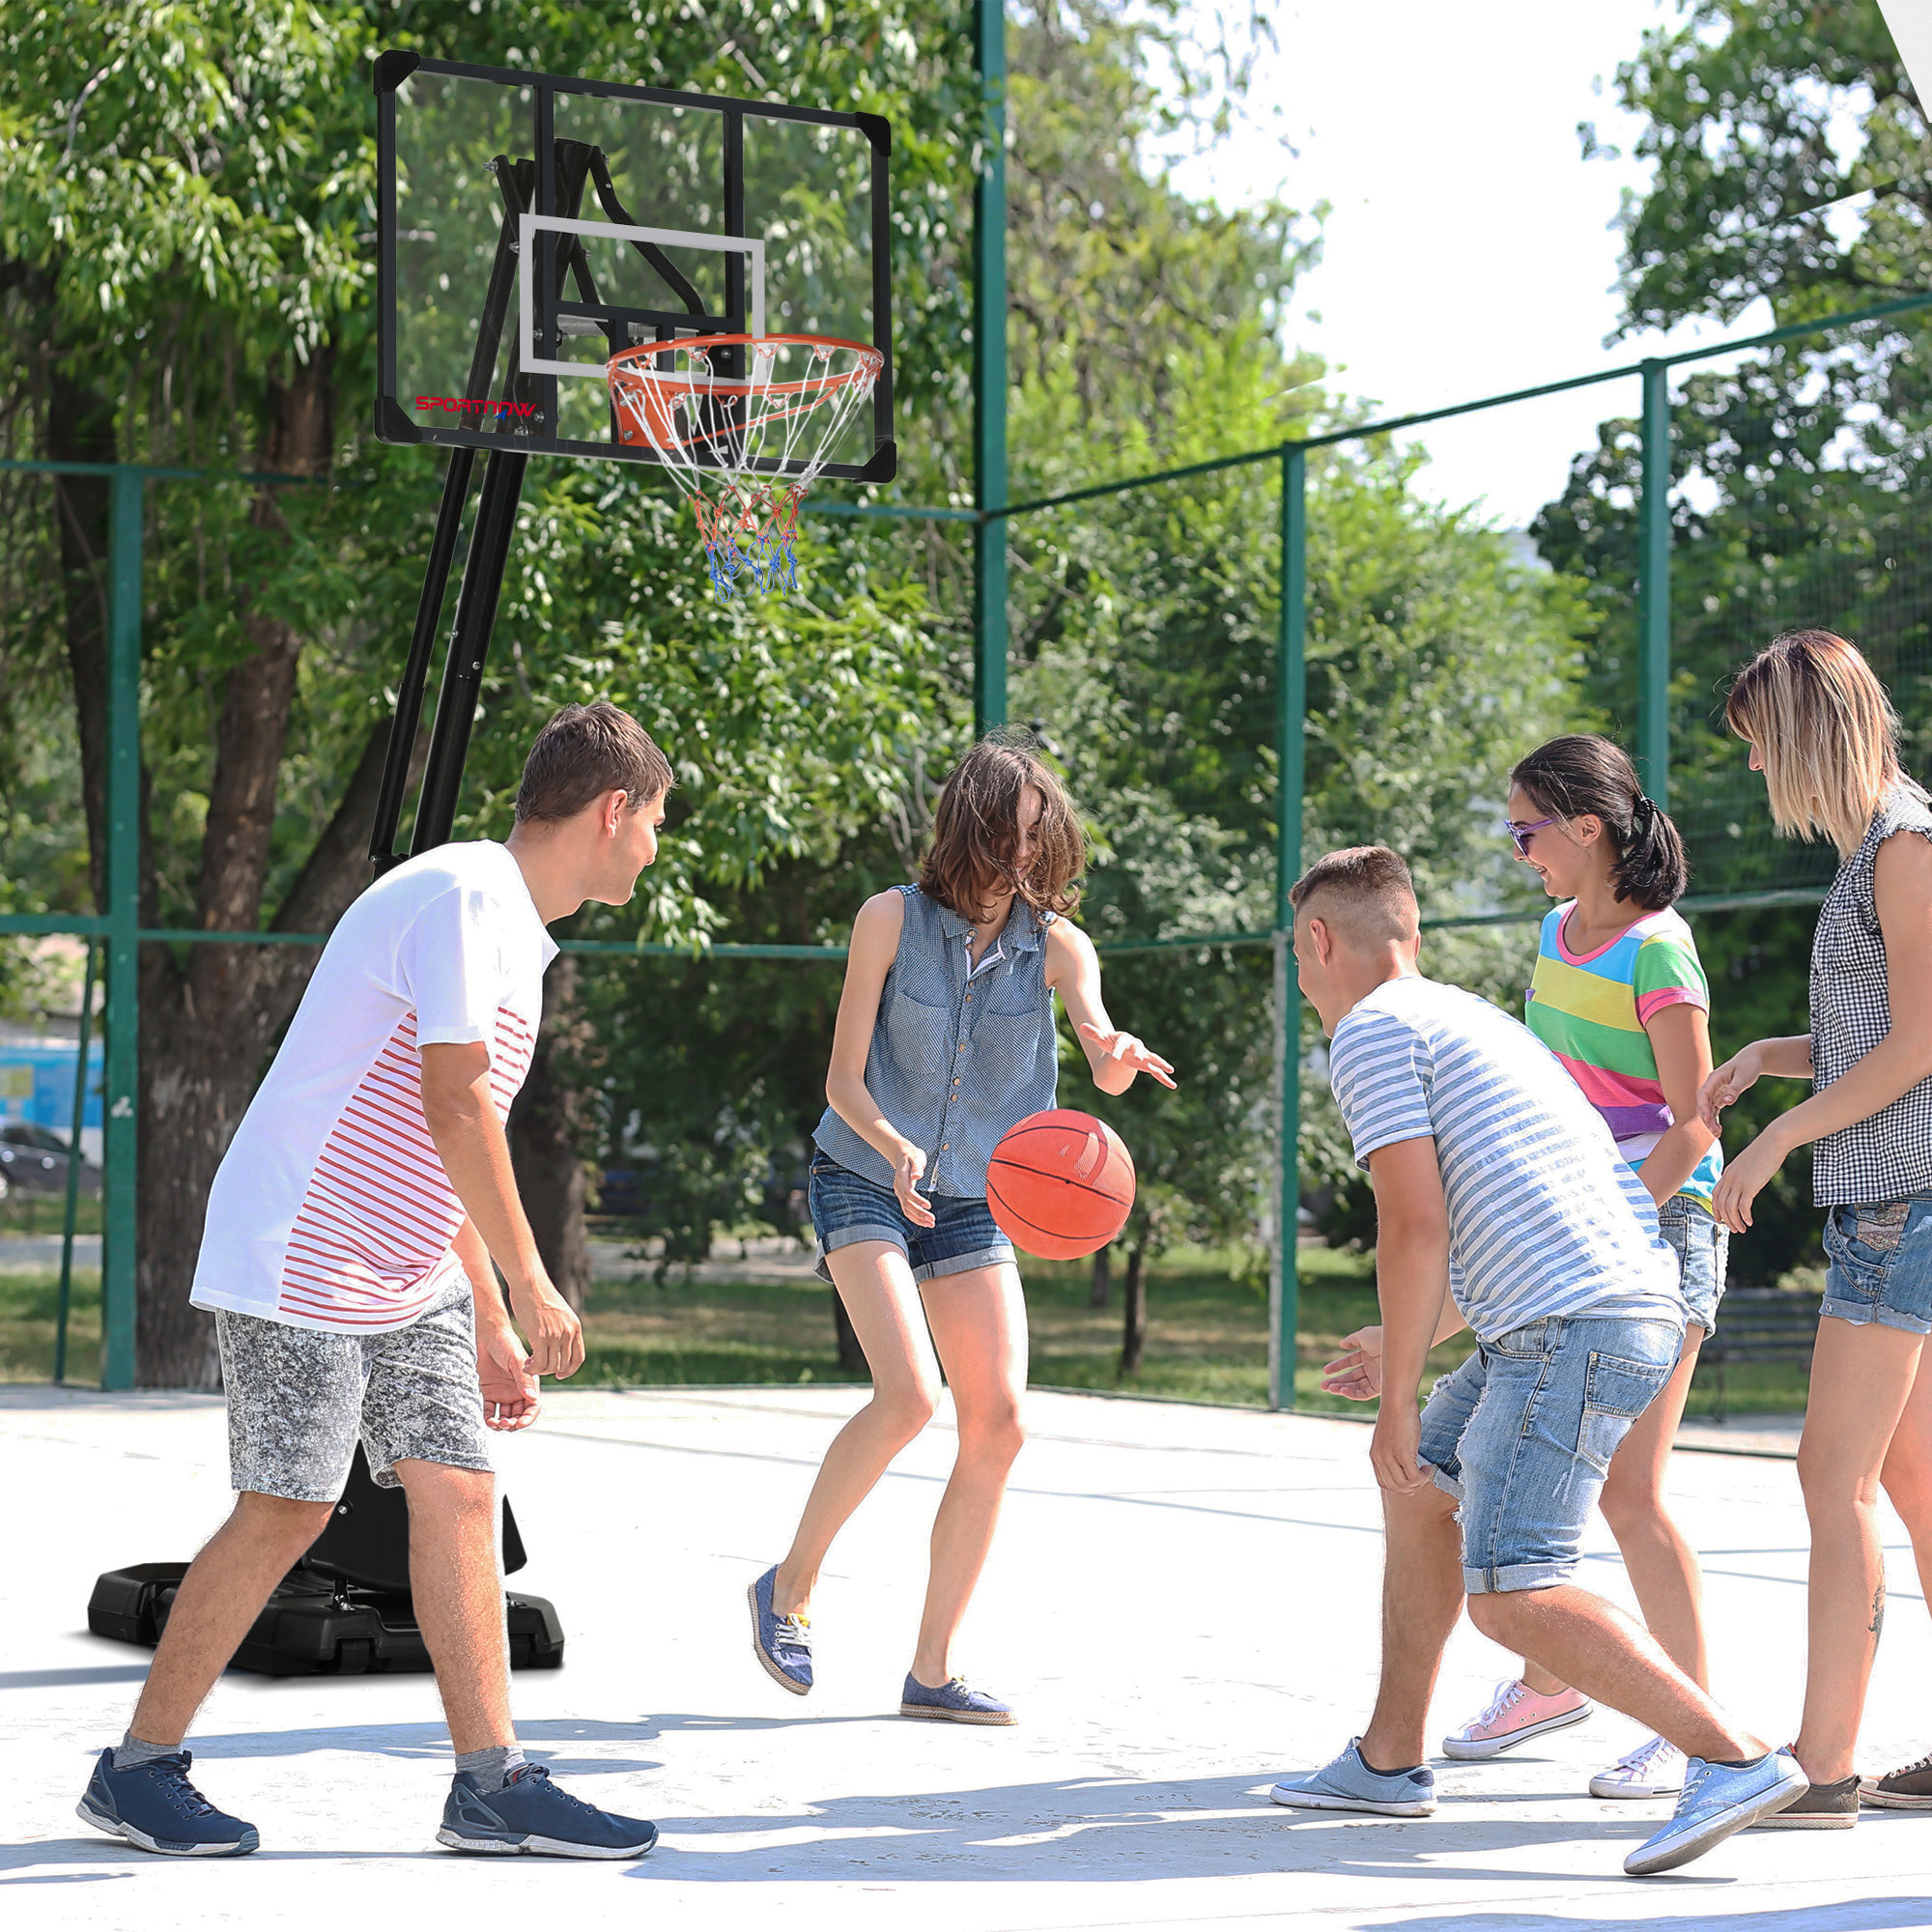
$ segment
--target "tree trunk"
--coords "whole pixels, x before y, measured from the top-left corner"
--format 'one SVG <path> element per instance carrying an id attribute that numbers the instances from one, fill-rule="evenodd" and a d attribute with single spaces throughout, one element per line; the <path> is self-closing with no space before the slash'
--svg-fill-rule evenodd
<path id="1" fill-rule="evenodd" d="M 1123 1377 L 1137 1375 L 1141 1368 L 1147 1332 L 1147 1308 L 1144 1268 L 1147 1241 L 1144 1236 L 1129 1247 L 1123 1292 L 1123 1336 L 1119 1374 Z"/>
<path id="2" fill-rule="evenodd" d="M 219 1377 L 212 1319 L 188 1305 L 210 1185 L 277 1037 L 298 1004 L 315 961 L 307 948 L 200 945 L 180 964 L 166 948 L 146 947 L 141 963 L 142 1038 L 139 1109 L 136 1383 L 143 1386 L 214 1387 Z M 255 650 L 231 668 L 224 682 L 196 891 L 196 923 L 204 929 L 249 930 L 258 924 L 269 871 L 277 785 L 296 694 L 302 637 L 290 624 L 250 606 L 243 589 L 243 628 Z M 275 921 L 283 930 L 326 930 L 369 880 L 349 824 L 366 826 L 382 766 L 384 732 L 376 730 L 332 823 Z M 332 355 L 321 350 L 270 388 L 270 415 L 264 449 L 266 467 L 288 473 L 322 475 L 332 457 Z M 285 527 L 273 492 L 264 487 L 250 514 L 258 527 L 271 532 Z"/>
<path id="3" fill-rule="evenodd" d="M 587 1186 L 581 1148 L 585 1121 L 584 1097 L 559 1063 L 581 1045 L 583 1024 L 577 1005 L 578 966 L 574 955 L 562 954 L 552 964 L 546 979 L 543 1017 L 528 1074 L 510 1114 L 508 1131 L 518 1187 L 544 1264 L 558 1292 L 581 1315 L 591 1271 L 584 1220 Z"/>
<path id="4" fill-rule="evenodd" d="M 179 967 L 169 948 L 145 946 L 141 965 L 142 1037 L 139 1098 L 137 1313 L 137 1382 L 142 1386 L 214 1387 L 218 1374 L 211 1320 L 188 1305 L 210 1185 L 272 1050 L 307 985 L 318 952 L 304 946 L 198 946 Z M 273 923 L 278 930 L 327 932 L 371 880 L 365 846 L 386 753 L 387 724 L 373 730 L 332 819 Z"/>
<path id="5" fill-rule="evenodd" d="M 1111 1244 L 1100 1247 L 1094 1255 L 1089 1305 L 1094 1308 L 1105 1308 L 1111 1305 L 1112 1284 L 1111 1248 Z"/>
<path id="6" fill-rule="evenodd" d="M 107 556 L 110 484 L 105 474 L 55 475 L 54 479 L 64 596 L 65 638 L 70 674 L 76 696 L 83 809 L 88 835 L 89 869 L 95 908 L 104 910 L 104 862 L 105 858 Z M 116 459 L 113 404 L 71 380 L 57 357 L 50 374 L 47 401 L 47 454 L 52 460 L 113 463 Z"/>
<path id="7" fill-rule="evenodd" d="M 869 1366 L 839 1293 L 835 1286 L 831 1293 L 838 1360 L 841 1371 L 853 1375 L 869 1375 Z"/>

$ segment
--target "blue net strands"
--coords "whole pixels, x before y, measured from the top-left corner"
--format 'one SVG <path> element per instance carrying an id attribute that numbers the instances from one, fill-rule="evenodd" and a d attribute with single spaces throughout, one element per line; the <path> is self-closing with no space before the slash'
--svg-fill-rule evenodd
<path id="1" fill-rule="evenodd" d="M 827 337 L 733 335 L 653 342 L 612 356 L 606 372 L 621 442 L 652 450 L 691 503 L 703 542 L 714 598 L 728 603 L 745 591 L 796 590 L 797 502 L 808 485 L 838 449 L 841 438 L 858 420 L 883 368 L 883 356 L 870 346 Z"/>

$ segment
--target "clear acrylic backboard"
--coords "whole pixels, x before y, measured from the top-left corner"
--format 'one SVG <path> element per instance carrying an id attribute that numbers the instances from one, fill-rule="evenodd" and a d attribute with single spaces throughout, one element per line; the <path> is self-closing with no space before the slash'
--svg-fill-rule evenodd
<path id="1" fill-rule="evenodd" d="M 722 335 L 813 334 L 868 345 L 884 356 L 867 407 L 846 426 L 822 476 L 883 482 L 894 474 L 888 124 L 881 118 L 433 61 L 391 50 L 375 63 L 379 112 L 379 385 L 375 425 L 381 440 L 658 463 L 649 443 L 621 440 L 605 376 L 611 356 L 649 342 Z"/>

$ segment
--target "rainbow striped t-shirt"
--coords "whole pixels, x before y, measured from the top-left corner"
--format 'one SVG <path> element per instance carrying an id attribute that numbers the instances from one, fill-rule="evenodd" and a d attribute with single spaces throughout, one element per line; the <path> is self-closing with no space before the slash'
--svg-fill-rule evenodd
<path id="1" fill-rule="evenodd" d="M 1673 908 L 1648 913 L 1592 953 L 1574 953 L 1565 944 L 1562 927 L 1575 900 L 1558 905 L 1542 921 L 1538 958 L 1525 1008 L 1526 1024 L 1565 1065 L 1605 1121 L 1625 1159 L 1637 1170 L 1672 1122 L 1645 1024 L 1658 1010 L 1680 1003 L 1709 1009 L 1708 985 L 1689 925 Z M 1721 1152 L 1715 1144 L 1678 1192 L 1708 1204 L 1721 1170 Z"/>

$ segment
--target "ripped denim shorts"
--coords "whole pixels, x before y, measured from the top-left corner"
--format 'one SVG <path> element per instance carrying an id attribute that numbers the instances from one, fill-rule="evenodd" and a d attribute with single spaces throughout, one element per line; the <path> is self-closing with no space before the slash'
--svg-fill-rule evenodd
<path id="1" fill-rule="evenodd" d="M 1683 1327 L 1672 1321 L 1587 1316 L 1546 1318 L 1483 1343 L 1456 1369 L 1438 1379 L 1421 1415 L 1419 1463 L 1434 1469 L 1435 1485 L 1458 1499 L 1464 1586 L 1469 1594 L 1535 1589 L 1571 1581 L 1581 1557 L 1581 1542 L 1617 1446 L 1668 1380 L 1682 1349 Z"/>
<path id="2" fill-rule="evenodd" d="M 1880 1324 L 1921 1335 L 1932 1333 L 1932 1197 L 1918 1196 L 1895 1202 L 1867 1206 L 1837 1206 L 1829 1209 L 1823 1238 L 1829 1265 L 1822 1314 L 1859 1325 Z"/>

